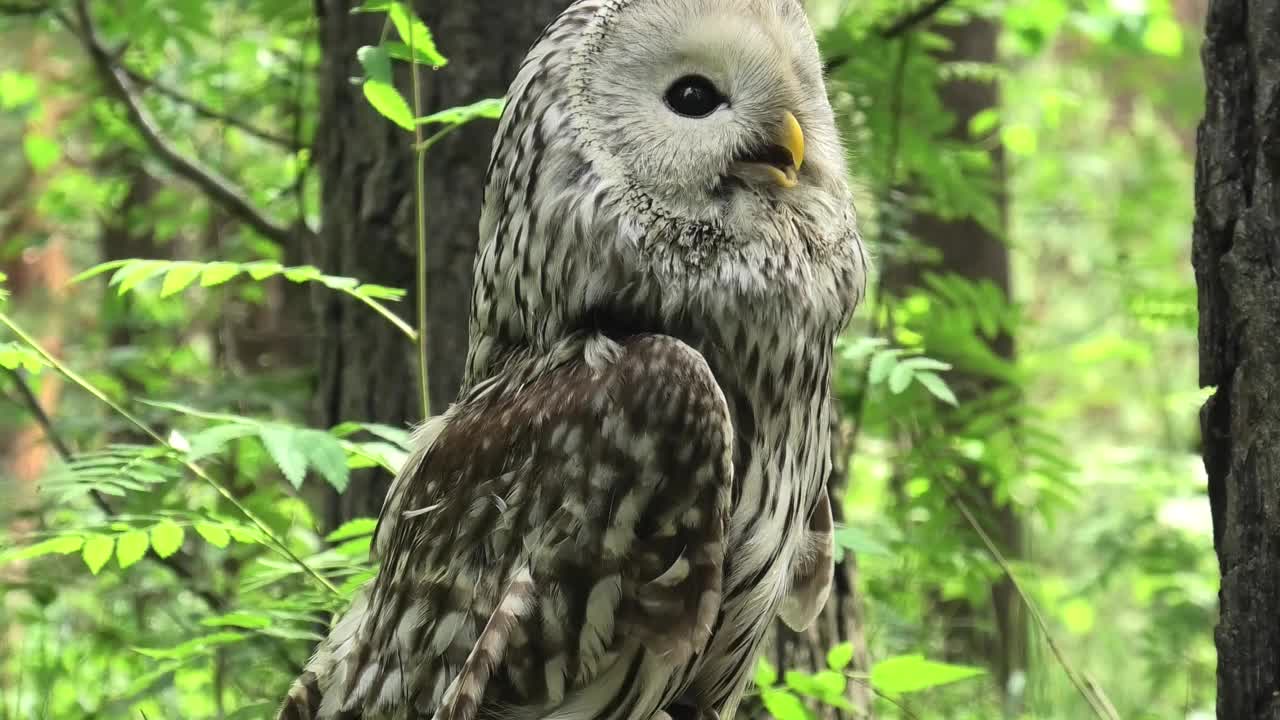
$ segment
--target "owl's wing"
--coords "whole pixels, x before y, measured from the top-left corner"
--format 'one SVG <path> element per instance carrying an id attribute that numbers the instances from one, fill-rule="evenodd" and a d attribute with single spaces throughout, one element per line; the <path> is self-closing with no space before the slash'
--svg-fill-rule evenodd
<path id="1" fill-rule="evenodd" d="M 806 630 L 820 614 L 830 594 L 834 572 L 834 530 L 833 515 L 828 492 L 825 486 L 809 519 L 806 542 L 793 569 L 791 587 L 780 608 L 780 615 L 787 626 L 796 631 Z"/>
<path id="2" fill-rule="evenodd" d="M 322 707 L 370 712 L 408 705 L 429 717 L 467 720 L 486 701 L 521 707 L 549 707 L 587 685 L 614 661 L 623 642 L 636 640 L 678 668 L 705 647 L 719 611 L 732 477 L 732 432 L 725 400 L 703 357 L 676 339 L 658 335 L 636 336 L 617 343 L 597 334 L 562 342 L 548 357 L 509 364 L 498 376 L 469 392 L 433 429 L 429 447 L 408 463 L 387 499 L 374 545 L 383 562 L 353 647 L 336 669 L 341 706 L 325 690 Z"/>

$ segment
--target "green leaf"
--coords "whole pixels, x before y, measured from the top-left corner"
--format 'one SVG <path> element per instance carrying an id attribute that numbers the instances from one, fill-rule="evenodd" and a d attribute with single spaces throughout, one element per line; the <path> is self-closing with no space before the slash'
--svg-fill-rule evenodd
<path id="1" fill-rule="evenodd" d="M 388 9 L 388 15 L 406 47 L 411 48 L 417 62 L 436 68 L 443 67 L 448 61 L 437 49 L 432 34 L 429 29 L 404 2 L 392 2 Z"/>
<path id="2" fill-rule="evenodd" d="M 182 547 L 185 535 L 184 529 L 179 525 L 171 521 L 164 521 L 151 528 L 151 544 L 157 555 L 162 558 L 170 557 Z"/>
<path id="3" fill-rule="evenodd" d="M 237 611 L 214 617 L 206 618 L 201 621 L 201 625 L 208 627 L 238 627 L 248 629 L 262 629 L 271 625 L 271 618 L 264 614 L 254 613 L 243 611 Z"/>
<path id="4" fill-rule="evenodd" d="M 189 640 L 173 647 L 165 648 L 148 648 L 136 647 L 132 649 L 145 656 L 160 659 L 184 659 L 208 653 L 215 647 L 239 642 L 249 636 L 242 633 L 225 631 Z"/>
<path id="5" fill-rule="evenodd" d="M 1038 138 L 1035 129 L 1026 123 L 1012 123 L 1003 128 L 1001 135 L 1002 141 L 1012 154 L 1026 157 L 1035 155 L 1038 147 Z"/>
<path id="6" fill-rule="evenodd" d="M 117 286 L 118 295 L 124 295 L 145 281 L 165 271 L 167 262 L 153 260 L 133 260 L 120 267 L 112 277 L 109 283 Z"/>
<path id="7" fill-rule="evenodd" d="M 778 720 L 811 720 L 812 716 L 797 696 L 783 690 L 767 689 L 761 692 L 761 699 L 767 711 Z"/>
<path id="8" fill-rule="evenodd" d="M 915 371 L 912 366 L 906 363 L 899 363 L 893 369 L 889 377 L 888 385 L 891 393 L 896 395 L 902 393 L 910 384 Z"/>
<path id="9" fill-rule="evenodd" d="M 847 684 L 847 680 L 841 672 L 834 670 L 824 670 L 813 674 L 811 681 L 811 686 L 820 698 L 840 697 L 844 694 Z"/>
<path id="10" fill-rule="evenodd" d="M 230 280 L 242 272 L 240 266 L 234 263 L 224 262 L 213 262 L 204 265 L 201 275 L 201 285 L 205 287 L 210 287 L 222 284 Z"/>
<path id="11" fill-rule="evenodd" d="M 385 48 L 373 46 L 366 46 L 358 49 L 357 56 L 365 72 L 363 91 L 366 98 L 377 112 L 407 130 L 413 130 L 413 113 L 408 103 L 392 83 L 390 58 Z"/>
<path id="12" fill-rule="evenodd" d="M 344 523 L 338 528 L 326 535 L 325 540 L 331 543 L 372 534 L 377 524 L 377 518 L 362 517 L 350 520 Z"/>
<path id="13" fill-rule="evenodd" d="M 915 374 L 915 380 L 933 395 L 940 400 L 954 406 L 958 406 L 958 399 L 944 380 L 939 376 L 931 372 L 923 372 Z"/>
<path id="14" fill-rule="evenodd" d="M 1183 32 L 1176 19 L 1171 17 L 1161 17 L 1151 19 L 1143 34 L 1142 41 L 1145 48 L 1155 54 L 1170 57 L 1177 57 L 1181 55 L 1183 48 Z"/>
<path id="15" fill-rule="evenodd" d="M 845 669 L 851 663 L 855 653 L 853 644 L 849 642 L 845 642 L 837 645 L 828 651 L 826 658 L 828 668 L 834 671 L 840 671 Z"/>
<path id="16" fill-rule="evenodd" d="M 84 538 L 78 536 L 62 536 L 49 539 L 24 547 L 10 549 L 0 555 L 0 564 L 26 560 L 52 554 L 66 555 L 79 551 L 84 543 Z"/>
<path id="17" fill-rule="evenodd" d="M 878 690 L 887 694 L 896 695 L 921 691 L 983 675 L 985 671 L 981 668 L 949 664 L 927 660 L 921 655 L 905 655 L 887 659 L 875 664 L 871 669 L 870 678 L 872 685 Z"/>
<path id="18" fill-rule="evenodd" d="M 102 569 L 110 558 L 115 547 L 115 540 L 112 536 L 96 535 L 88 538 L 82 549 L 82 558 L 89 569 L 95 576 Z"/>
<path id="19" fill-rule="evenodd" d="M 896 365 L 898 356 L 902 353 L 903 349 L 889 349 L 876 352 L 871 361 L 868 371 L 868 382 L 873 385 L 882 383 Z"/>
<path id="20" fill-rule="evenodd" d="M 462 125 L 477 119 L 499 119 L 504 109 L 504 100 L 500 98 L 487 98 L 465 106 L 454 107 L 422 117 L 416 119 L 417 124 L 430 124 L 435 123 L 451 125 Z"/>
<path id="21" fill-rule="evenodd" d="M 282 473 L 295 489 L 300 488 L 305 478 L 308 457 L 299 445 L 297 434 L 291 427 L 277 425 L 264 425 L 259 430 L 259 435 L 267 451 Z"/>
<path id="22" fill-rule="evenodd" d="M 280 263 L 272 261 L 256 261 L 242 266 L 242 269 L 248 272 L 251 278 L 256 281 L 260 281 L 276 275 L 282 272 L 284 268 Z"/>
<path id="23" fill-rule="evenodd" d="M 9 110 L 31 103 L 37 99 L 39 90 L 36 78 L 29 74 L 11 70 L 0 73 L 0 109 Z"/>
<path id="24" fill-rule="evenodd" d="M 259 426 L 247 423 L 234 422 L 205 429 L 191 436 L 189 440 L 190 448 L 186 454 L 188 459 L 197 460 L 222 451 L 231 441 L 256 434 L 259 430 Z"/>
<path id="25" fill-rule="evenodd" d="M 23 150 L 29 164 L 37 173 L 46 170 L 58 161 L 61 156 L 61 149 L 57 142 L 50 138 L 34 134 L 26 134 L 23 139 Z"/>
<path id="26" fill-rule="evenodd" d="M 347 454 L 339 440 L 325 432 L 308 429 L 297 433 L 297 443 L 301 448 L 307 462 L 339 493 L 344 492 L 349 482 L 349 469 L 347 461 Z"/>
<path id="27" fill-rule="evenodd" d="M 202 272 L 202 266 L 197 263 L 182 263 L 171 266 L 165 275 L 160 292 L 160 297 L 169 297 L 187 288 Z"/>
<path id="28" fill-rule="evenodd" d="M 120 568 L 125 569 L 136 563 L 144 557 L 150 545 L 148 533 L 142 530 L 132 530 L 120 536 L 117 542 L 116 556 Z"/>
<path id="29" fill-rule="evenodd" d="M 758 659 L 754 677 L 754 684 L 761 688 L 767 688 L 772 686 L 778 681 L 778 675 L 776 669 L 765 659 L 762 657 Z"/>
<path id="30" fill-rule="evenodd" d="M 196 523 L 195 528 L 196 532 L 207 542 L 212 545 L 219 548 L 225 548 L 230 544 L 231 537 L 227 530 L 219 526 L 207 523 Z"/>
<path id="31" fill-rule="evenodd" d="M 981 138 L 996 128 L 999 123 L 1000 117 L 999 111 L 994 108 L 988 108 L 979 112 L 972 117 L 969 122 L 969 132 L 972 137 L 977 138 Z"/>
<path id="32" fill-rule="evenodd" d="M 892 554 L 888 547 L 873 538 L 860 529 L 849 526 L 838 526 L 834 533 L 834 543 L 839 548 L 853 552 L 859 555 L 872 555 L 887 556 Z"/>

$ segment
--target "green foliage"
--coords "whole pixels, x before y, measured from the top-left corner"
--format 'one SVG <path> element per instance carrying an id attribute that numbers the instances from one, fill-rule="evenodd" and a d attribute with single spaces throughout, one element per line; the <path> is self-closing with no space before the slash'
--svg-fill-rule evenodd
<path id="1" fill-rule="evenodd" d="M 829 648 L 824 667 L 757 667 L 749 705 L 782 720 L 807 720 L 835 708 L 854 718 L 853 690 L 869 690 L 877 718 L 1087 718 L 1097 699 L 1071 686 L 1077 674 L 1103 689 L 1121 717 L 1204 717 L 1212 706 L 1216 571 L 1195 444 L 1195 295 L 1187 267 L 1192 129 L 1201 107 L 1194 32 L 1168 0 L 953 1 L 928 25 L 886 38 L 882 31 L 925 1 L 806 2 L 817 24 L 866 234 L 881 266 L 913 260 L 926 268 L 907 293 L 874 291 L 837 347 L 834 392 L 855 450 L 835 542 L 841 559 L 856 556 L 870 666 L 851 643 Z M 419 335 L 386 306 L 405 291 L 327 274 L 307 250 L 246 230 L 195 187 L 173 180 L 116 103 L 86 85 L 95 70 L 52 20 L 1 17 L 0 118 L 0 178 L 13 178 L 25 204 L 0 208 L 0 225 L 29 211 L 39 219 L 0 241 L 0 256 L 14 272 L 65 237 L 68 263 L 84 270 L 66 292 L 15 281 L 0 290 L 6 319 L 60 348 L 46 357 L 18 336 L 0 338 L 1 427 L 15 438 L 34 428 L 20 388 L 55 401 L 50 424 L 71 455 L 47 458 L 27 493 L 0 482 L 0 507 L 14 508 L 0 552 L 0 718 L 254 718 L 267 716 L 331 618 L 370 577 L 373 518 L 359 517 L 330 530 L 323 495 L 389 477 L 407 458 L 410 432 L 354 418 L 328 429 L 309 426 L 311 348 L 323 340 L 298 315 L 311 293 L 343 293 L 377 314 L 353 311 L 348 331 L 388 320 L 411 339 Z M 382 23 L 381 38 L 351 58 L 322 58 L 311 5 L 283 0 L 228 6 L 198 0 L 91 3 L 104 38 L 129 42 L 121 57 L 138 75 L 145 106 L 179 151 L 238 181 L 248 203 L 294 227 L 317 227 L 321 180 L 313 166 L 319 90 L 313 76 L 323 62 L 359 63 L 361 88 L 372 109 L 412 137 L 418 161 L 440 138 L 471 121 L 499 119 L 503 101 L 489 98 L 456 108 L 423 108 L 406 90 L 410 63 L 426 84 L 447 62 L 430 30 L 403 1 L 369 0 L 356 10 Z M 980 609 L 979 630 L 992 625 L 991 590 L 1012 569 L 1064 657 L 1056 658 L 1037 628 L 1027 672 L 1000 689 L 983 656 L 955 654 L 939 609 L 956 600 Z M 975 221 L 1008 239 L 1012 292 L 959 276 L 909 230 L 915 213 Z M 977 12 L 1001 22 L 1001 66 L 938 59 L 951 43 L 941 30 Z M 980 488 L 998 505 L 977 510 L 977 526 L 996 530 L 1001 509 L 1022 518 L 1028 540 L 1009 568 L 996 561 L 956 509 Z M 1000 83 L 1002 101 L 959 128 L 938 89 L 950 78 Z M 1006 151 L 1008 176 L 995 172 L 989 148 Z M 1014 360 L 992 350 L 1006 340 L 1018 349 Z"/>

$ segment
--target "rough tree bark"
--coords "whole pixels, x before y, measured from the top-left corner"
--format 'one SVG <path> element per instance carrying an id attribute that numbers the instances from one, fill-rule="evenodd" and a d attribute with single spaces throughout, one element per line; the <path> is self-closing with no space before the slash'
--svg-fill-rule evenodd
<path id="1" fill-rule="evenodd" d="M 1198 288 L 1201 386 L 1217 388 L 1201 412 L 1203 451 L 1221 579 L 1219 623 L 1215 634 L 1218 653 L 1217 716 L 1224 720 L 1277 720 L 1280 716 L 1280 521 L 1280 4 L 1272 0 L 1214 0 L 1210 2 L 1202 58 L 1207 82 L 1206 114 L 1199 130 L 1193 256 Z"/>
<path id="2" fill-rule="evenodd" d="M 409 135 L 372 111 L 351 78 L 362 74 L 355 53 L 360 46 L 377 43 L 383 20 L 379 15 L 350 13 L 357 0 L 316 0 L 323 59 L 320 70 L 321 119 L 316 138 L 316 161 L 323 180 L 323 230 L 310 260 L 329 273 L 407 289 L 414 288 L 414 165 Z M 475 123 L 435 146 L 428 158 L 426 173 L 429 284 L 428 310 L 432 411 L 440 412 L 455 398 L 466 352 L 467 316 L 483 180 L 494 125 Z M 319 383 L 314 403 L 314 420 L 325 427 L 346 420 L 380 422 L 399 427 L 421 420 L 414 348 L 399 331 L 366 309 L 331 294 L 317 295 Z M 425 105 L 430 111 L 503 94 L 529 45 L 569 0 L 471 0 L 444 3 L 419 0 L 415 8 L 432 29 L 442 52 L 453 61 L 439 72 L 422 72 Z M 358 476 L 342 496 L 324 488 L 323 518 L 331 527 L 353 516 L 378 514 L 387 482 L 367 473 Z M 405 302 L 398 309 L 411 323 L 413 302 Z M 407 74 L 400 78 L 408 96 Z"/>
<path id="3" fill-rule="evenodd" d="M 920 284 L 924 271 L 954 274 L 973 281 L 991 281 L 1007 298 L 1010 290 L 1010 266 L 1007 242 L 973 217 L 947 218 L 918 212 L 910 217 L 905 227 L 907 233 L 938 254 L 938 262 L 928 265 L 916 262 L 886 263 L 883 281 L 887 295 L 902 297 Z M 1002 692 L 1007 692 L 1011 675 L 1027 668 L 1027 622 L 1012 583 L 1006 577 L 991 587 L 991 612 L 960 599 L 939 602 L 948 657 L 959 662 L 986 659 Z M 995 83 L 961 77 L 942 84 L 939 91 L 944 106 L 956 117 L 950 137 L 963 142 L 973 142 L 968 130 L 971 119 L 984 110 L 999 106 L 999 86 Z M 937 54 L 939 61 L 993 63 L 997 61 L 998 23 L 976 15 L 962 26 L 938 25 L 932 29 L 949 40 L 951 48 Z M 979 482 L 974 468 L 966 485 L 966 500 L 975 504 L 974 511 L 1008 558 L 1021 556 L 1021 523 L 1011 507 L 995 501 L 993 492 Z M 989 153 L 1001 227 L 1007 227 L 1006 165 L 1002 144 L 990 143 Z M 992 380 L 955 371 L 947 377 L 962 401 L 975 398 L 992 391 Z M 1004 333 L 991 342 L 992 351 L 1008 360 L 1014 357 L 1013 337 Z"/>

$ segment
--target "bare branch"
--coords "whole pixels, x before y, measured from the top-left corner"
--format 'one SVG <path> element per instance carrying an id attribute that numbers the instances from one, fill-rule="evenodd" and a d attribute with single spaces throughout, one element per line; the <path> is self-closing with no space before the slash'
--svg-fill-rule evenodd
<path id="1" fill-rule="evenodd" d="M 134 82 L 170 99 L 189 107 L 197 114 L 207 119 L 222 122 L 247 134 L 267 142 L 278 145 L 290 151 L 296 151 L 302 149 L 301 145 L 293 139 L 279 135 L 255 126 L 229 113 L 221 112 L 154 79 L 146 76 L 136 69 L 120 64 L 120 70 Z"/>
<path id="2" fill-rule="evenodd" d="M 87 0 L 77 0 L 76 5 L 78 28 L 62 16 L 58 16 L 80 40 L 104 83 L 124 103 L 129 120 L 151 148 L 171 170 L 196 186 L 206 195 L 231 215 L 266 237 L 282 244 L 290 244 L 295 238 L 297 232 L 312 233 L 300 224 L 298 231 L 269 219 L 239 188 L 212 169 L 184 156 L 161 132 L 138 98 L 131 78 L 118 66 L 113 53 L 106 48 L 98 35 L 87 6 Z"/>
<path id="3" fill-rule="evenodd" d="M 887 39 L 896 37 L 929 20 L 947 5 L 952 0 L 932 0 L 932 1 L 912 12 L 905 15 L 883 30 L 878 34 L 883 38 Z"/>

